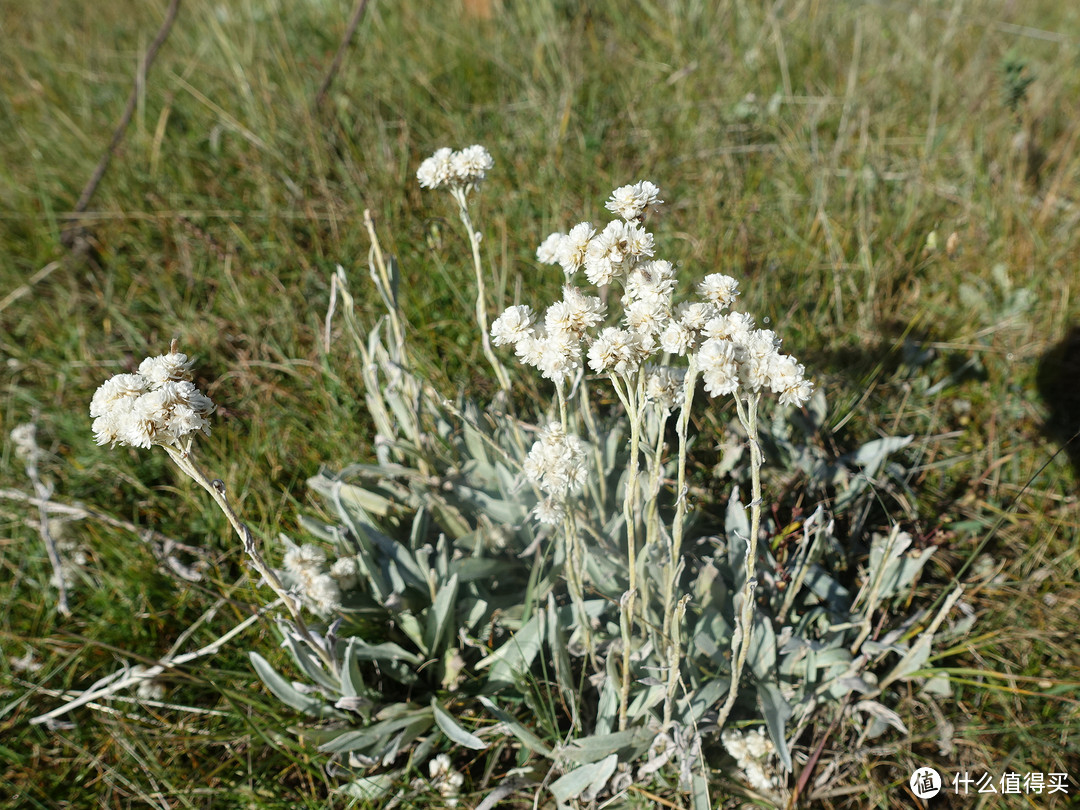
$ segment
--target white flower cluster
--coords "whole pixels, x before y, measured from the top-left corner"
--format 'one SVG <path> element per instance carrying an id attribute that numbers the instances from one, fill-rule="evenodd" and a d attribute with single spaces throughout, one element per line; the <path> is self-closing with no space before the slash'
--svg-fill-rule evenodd
<path id="1" fill-rule="evenodd" d="M 745 775 L 747 783 L 756 790 L 769 796 L 775 796 L 783 787 L 783 781 L 770 761 L 776 753 L 775 747 L 763 728 L 759 727 L 743 732 L 733 729 L 725 730 L 721 735 L 723 743 L 728 752 L 735 760 L 741 772 Z"/>
<path id="2" fill-rule="evenodd" d="M 533 445 L 523 465 L 526 478 L 540 488 L 547 496 L 535 509 L 534 514 L 541 523 L 557 525 L 565 514 L 565 502 L 568 495 L 578 492 L 583 488 L 587 474 L 587 455 L 585 443 L 577 436 L 566 433 L 561 424 L 552 423 L 540 431 L 539 438 Z"/>
<path id="3" fill-rule="evenodd" d="M 783 404 L 803 405 L 813 392 L 813 384 L 805 378 L 805 368 L 792 357 L 779 352 L 780 341 L 772 331 L 755 329 L 752 315 L 729 311 L 740 292 L 737 280 L 721 273 L 709 274 L 696 286 L 700 300 L 673 305 L 677 273 L 670 262 L 654 259 L 654 239 L 643 227 L 647 215 L 662 205 L 657 187 L 648 180 L 616 189 L 605 207 L 622 217 L 597 230 L 589 221 L 576 225 L 567 233 L 552 234 L 540 245 L 536 256 L 541 262 L 560 265 L 566 277 L 563 300 L 548 307 L 541 327 L 531 307 L 520 305 L 506 310 L 494 323 L 491 332 L 495 345 L 513 345 L 519 358 L 558 384 L 572 378 L 582 369 L 583 352 L 593 372 L 627 377 L 639 371 L 648 361 L 662 353 L 672 357 L 694 355 L 710 396 L 758 392 L 768 388 Z M 571 281 L 581 269 L 590 283 L 600 286 L 622 283 L 622 326 L 604 326 L 605 307 L 599 298 L 584 295 Z M 660 407 L 672 407 L 670 397 L 653 396 Z"/>
<path id="4" fill-rule="evenodd" d="M 494 162 L 490 154 L 483 146 L 473 145 L 457 151 L 446 147 L 438 149 L 433 155 L 422 162 L 417 172 L 417 179 L 422 187 L 434 189 L 446 186 L 452 188 L 472 188 L 477 186 L 486 178 L 486 173 L 493 168 Z"/>
<path id="5" fill-rule="evenodd" d="M 135 374 L 119 374 L 108 380 L 96 390 L 90 406 L 90 415 L 94 417 L 93 430 L 97 444 L 125 445 L 147 448 L 154 444 L 180 446 L 182 438 L 197 431 L 209 436 L 210 428 L 207 416 L 214 411 L 214 403 L 190 382 L 193 362 L 184 353 L 172 352 L 165 355 L 144 359 Z"/>
<path id="6" fill-rule="evenodd" d="M 355 587 L 358 581 L 358 564 L 354 557 L 339 558 L 327 571 L 326 565 L 327 559 L 324 550 L 312 544 L 306 544 L 302 546 L 290 545 L 284 556 L 284 568 L 291 576 L 299 593 L 321 613 L 331 612 L 341 606 L 341 593 Z"/>
<path id="7" fill-rule="evenodd" d="M 439 792 L 445 801 L 446 807 L 456 807 L 458 803 L 458 796 L 464 781 L 464 775 L 452 767 L 449 757 L 445 754 L 439 754 L 429 761 L 429 775 L 431 783 Z"/>

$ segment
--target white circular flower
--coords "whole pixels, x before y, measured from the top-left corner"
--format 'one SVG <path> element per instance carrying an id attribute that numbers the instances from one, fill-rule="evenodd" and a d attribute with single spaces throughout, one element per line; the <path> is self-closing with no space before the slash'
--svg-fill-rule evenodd
<path id="1" fill-rule="evenodd" d="M 698 284 L 698 290 L 703 298 L 722 308 L 730 306 L 739 294 L 738 281 L 732 277 L 722 274 L 709 274 Z"/>
<path id="2" fill-rule="evenodd" d="M 493 323 L 490 330 L 492 341 L 496 346 L 511 345 L 515 346 L 523 339 L 533 334 L 534 314 L 531 308 L 527 305 L 518 305 L 507 308 Z"/>
<path id="3" fill-rule="evenodd" d="M 335 580 L 342 591 L 352 590 L 358 584 L 359 578 L 359 567 L 355 557 L 345 557 L 337 559 L 330 568 L 329 575 Z"/>
<path id="4" fill-rule="evenodd" d="M 453 150 L 447 147 L 439 148 L 431 157 L 423 161 L 417 171 L 417 178 L 421 187 L 435 189 L 449 183 L 454 176 L 452 161 Z"/>
<path id="5" fill-rule="evenodd" d="M 660 335 L 660 345 L 663 351 L 673 355 L 682 356 L 695 347 L 695 333 L 681 322 L 671 321 Z"/>
<path id="6" fill-rule="evenodd" d="M 659 199 L 659 187 L 648 181 L 641 181 L 634 184 L 620 187 L 613 192 L 605 207 L 610 211 L 622 217 L 628 221 L 644 218 L 649 212 L 657 208 L 663 201 Z"/>
<path id="7" fill-rule="evenodd" d="M 563 245 L 567 238 L 566 234 L 557 232 L 549 235 L 536 250 L 536 257 L 539 262 L 543 264 L 555 264 L 559 263 Z"/>
<path id="8" fill-rule="evenodd" d="M 90 416 L 101 417 L 115 410 L 118 406 L 125 409 L 130 407 L 134 400 L 151 389 L 151 383 L 146 377 L 140 374 L 119 374 L 105 381 L 96 391 L 92 398 L 90 409 Z"/>
<path id="9" fill-rule="evenodd" d="M 646 401 L 656 404 L 660 410 L 673 411 L 681 406 L 684 398 L 683 386 L 686 372 L 685 368 L 677 368 L 666 366 L 648 366 L 647 371 L 645 393 Z"/>
<path id="10" fill-rule="evenodd" d="M 706 392 L 715 397 L 733 393 L 739 386 L 738 365 L 735 358 L 735 346 L 730 341 L 711 338 L 702 343 L 697 355 L 698 364 L 701 371 Z"/>
<path id="11" fill-rule="evenodd" d="M 305 572 L 319 572 L 325 564 L 327 559 L 325 552 L 319 547 L 313 544 L 305 544 L 301 546 L 290 546 L 284 554 L 283 562 L 285 569 L 291 573 L 298 574 Z"/>
<path id="12" fill-rule="evenodd" d="M 655 336 L 661 333 L 671 322 L 670 309 L 664 301 L 636 300 L 627 307 L 625 315 L 625 323 L 630 330 L 637 333 Z"/>
<path id="13" fill-rule="evenodd" d="M 191 370 L 195 361 L 183 353 L 170 353 L 168 354 L 144 359 L 138 369 L 139 373 L 149 380 L 152 386 L 159 387 L 169 381 L 185 381 L 191 379 Z"/>
<path id="14" fill-rule="evenodd" d="M 532 510 L 533 515 L 539 523 L 547 525 L 559 525 L 567 513 L 563 502 L 553 497 L 547 497 L 539 502 Z"/>
<path id="15" fill-rule="evenodd" d="M 557 261 L 562 267 L 568 278 L 573 275 L 584 265 L 590 243 L 596 232 L 590 222 L 583 222 L 573 227 L 559 246 Z"/>
<path id="16" fill-rule="evenodd" d="M 593 343 L 588 352 L 589 365 L 596 373 L 612 373 L 623 375 L 636 371 L 648 353 L 641 334 L 614 327 L 608 327 L 603 330 Z"/>
<path id="17" fill-rule="evenodd" d="M 472 145 L 452 154 L 450 160 L 454 181 L 464 186 L 477 186 L 485 179 L 486 173 L 494 167 L 494 161 L 489 152 L 482 145 Z"/>

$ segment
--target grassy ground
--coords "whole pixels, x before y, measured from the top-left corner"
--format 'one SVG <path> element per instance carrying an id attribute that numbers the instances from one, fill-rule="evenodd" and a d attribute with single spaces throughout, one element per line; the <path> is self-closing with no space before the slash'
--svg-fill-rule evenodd
<path id="1" fill-rule="evenodd" d="M 322 760 L 286 730 L 296 720 L 257 684 L 244 651 L 274 647 L 266 620 L 208 662 L 168 673 L 168 701 L 221 715 L 113 704 L 109 711 L 78 711 L 76 728 L 47 730 L 26 721 L 56 704 L 56 690 L 84 687 L 122 665 L 157 659 L 197 622 L 185 650 L 206 644 L 247 616 L 258 600 L 224 520 L 156 454 L 98 449 L 90 436 L 87 402 L 100 381 L 179 340 L 199 361 L 199 383 L 222 407 L 205 458 L 261 536 L 295 532 L 298 513 L 318 510 L 303 484 L 319 468 L 371 458 L 358 366 L 346 342 L 322 339 L 332 269 L 343 264 L 368 322 L 381 307 L 365 293 L 366 207 L 404 268 L 403 297 L 425 358 L 445 389 L 489 390 L 470 320 L 463 245 L 445 203 L 417 189 L 415 166 L 438 146 L 485 143 L 497 161 L 479 204 L 497 297 L 551 298 L 559 275 L 538 271 L 532 252 L 546 233 L 597 213 L 612 187 L 648 177 L 672 203 L 656 234 L 688 280 L 721 269 L 743 278 L 748 310 L 768 314 L 829 396 L 838 448 L 881 433 L 916 434 L 915 475 L 898 514 L 921 543 L 940 546 L 921 598 L 933 598 L 962 568 L 977 621 L 970 637 L 937 662 L 958 669 L 956 698 L 938 707 L 911 693 L 897 707 L 913 735 L 853 757 L 831 806 L 911 806 L 903 786 L 915 763 L 936 763 L 941 771 L 1066 771 L 1079 794 L 1077 452 L 1054 454 L 1078 425 L 1079 191 L 1080 10 L 1052 0 L 777 4 L 771 14 L 754 3 L 641 3 L 633 10 L 566 0 L 504 5 L 489 22 L 423 3 L 372 4 L 322 110 L 311 105 L 348 21 L 345 0 L 187 2 L 140 93 L 133 122 L 85 217 L 83 249 L 75 256 L 59 240 L 81 189 L 107 145 L 164 6 L 128 0 L 89 4 L 45 0 L 0 8 L 6 47 L 0 86 L 0 404 L 4 439 L 0 488 L 30 490 L 6 436 L 17 423 L 34 419 L 57 501 L 82 504 L 139 528 L 121 530 L 94 519 L 67 522 L 62 536 L 86 556 L 74 578 L 71 617 L 58 616 L 35 509 L 10 497 L 0 500 L 0 791 L 21 807 L 325 807 L 332 783 Z M 205 579 L 189 584 L 161 567 L 141 533 L 147 529 L 206 550 Z M 42 669 L 22 672 L 10 661 L 30 650 Z"/>

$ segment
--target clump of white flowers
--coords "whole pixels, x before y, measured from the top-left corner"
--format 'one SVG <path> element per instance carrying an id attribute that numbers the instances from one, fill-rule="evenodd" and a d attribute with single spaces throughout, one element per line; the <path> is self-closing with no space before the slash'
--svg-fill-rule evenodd
<path id="1" fill-rule="evenodd" d="M 312 544 L 305 544 L 301 546 L 292 545 L 285 553 L 283 562 L 286 571 L 291 577 L 295 589 L 306 601 L 320 613 L 327 613 L 340 607 L 342 586 L 350 587 L 355 584 L 357 571 L 355 559 L 346 558 L 339 560 L 327 571 L 327 557 L 322 549 Z"/>
<path id="2" fill-rule="evenodd" d="M 567 433 L 560 423 L 552 423 L 540 431 L 539 438 L 533 445 L 523 465 L 526 478 L 541 489 L 547 496 L 533 512 L 540 523 L 555 524 L 560 522 L 565 513 L 565 502 L 568 495 L 578 492 L 583 488 L 587 473 L 587 455 L 585 443 L 577 436 Z"/>
<path id="3" fill-rule="evenodd" d="M 708 395 L 746 397 L 766 391 L 779 396 L 780 405 L 805 405 L 814 390 L 802 364 L 780 351 L 781 340 L 770 330 L 756 328 L 751 314 L 731 310 L 740 293 L 738 280 L 722 273 L 707 274 L 696 286 L 697 299 L 675 305 L 676 269 L 671 262 L 654 258 L 655 239 L 644 227 L 648 216 L 662 205 L 659 188 L 648 180 L 616 188 L 605 207 L 619 217 L 599 229 L 589 222 L 578 223 L 566 233 L 555 233 L 546 238 L 537 250 L 538 261 L 561 266 L 565 276 L 562 300 L 552 303 L 540 317 L 528 304 L 508 307 L 492 324 L 490 335 L 494 346 L 512 346 L 520 361 L 537 369 L 561 389 L 571 385 L 586 370 L 613 378 L 617 390 L 632 396 L 641 373 L 644 377 L 644 402 L 668 413 L 681 407 L 686 368 L 671 366 L 672 359 L 686 357 L 695 377 L 700 374 Z M 573 282 L 582 269 L 587 282 L 598 286 L 621 285 L 621 323 L 609 324 L 607 308 L 601 297 L 587 294 Z M 545 523 L 558 521 L 559 511 L 547 501 L 536 512 Z"/>
<path id="4" fill-rule="evenodd" d="M 783 778 L 776 768 L 774 760 L 776 753 L 775 746 L 763 728 L 758 727 L 744 732 L 733 729 L 725 730 L 720 737 L 729 754 L 734 758 L 747 783 L 755 790 L 769 797 L 776 797 L 783 787 Z"/>
<path id="5" fill-rule="evenodd" d="M 464 782 L 464 775 L 453 768 L 449 757 L 445 754 L 438 754 L 428 762 L 430 782 L 439 792 L 445 801 L 446 807 L 456 807 L 461 788 Z"/>
<path id="6" fill-rule="evenodd" d="M 146 448 L 156 445 L 182 446 L 181 440 L 198 431 L 209 437 L 211 427 L 207 418 L 214 410 L 214 403 L 191 382 L 193 360 L 174 350 L 167 354 L 144 359 L 135 373 L 118 374 L 108 380 L 97 389 L 91 401 L 90 414 L 94 418 L 93 431 L 97 444 L 124 445 Z"/>
<path id="7" fill-rule="evenodd" d="M 483 146 L 473 145 L 457 151 L 446 147 L 438 149 L 433 155 L 422 162 L 417 172 L 417 179 L 422 187 L 433 189 L 444 187 L 453 187 L 470 188 L 478 186 L 486 177 L 486 173 L 493 168 L 494 162 L 490 154 Z"/>

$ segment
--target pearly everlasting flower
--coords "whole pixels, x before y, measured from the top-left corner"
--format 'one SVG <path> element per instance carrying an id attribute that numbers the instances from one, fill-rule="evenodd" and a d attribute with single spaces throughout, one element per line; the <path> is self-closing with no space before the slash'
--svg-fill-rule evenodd
<path id="1" fill-rule="evenodd" d="M 694 348 L 696 341 L 695 332 L 679 321 L 672 321 L 666 326 L 659 339 L 662 350 L 669 354 L 682 356 Z"/>
<path id="2" fill-rule="evenodd" d="M 584 267 L 588 280 L 599 287 L 608 284 L 617 277 L 622 277 L 628 269 L 643 257 L 651 257 L 653 253 L 653 236 L 633 223 L 612 221 L 598 234 L 589 241 L 585 256 Z"/>
<path id="3" fill-rule="evenodd" d="M 805 371 L 804 366 L 788 355 L 776 355 L 772 360 L 769 370 L 769 387 L 772 392 L 780 395 L 779 400 L 781 405 L 792 404 L 798 406 L 802 406 L 808 401 L 813 391 L 813 384 L 804 377 Z"/>
<path id="4" fill-rule="evenodd" d="M 721 274 L 709 274 L 699 284 L 697 289 L 703 298 L 722 308 L 730 306 L 739 294 L 738 283 L 734 278 Z"/>
<path id="5" fill-rule="evenodd" d="M 301 546 L 290 546 L 284 554 L 283 563 L 286 570 L 290 573 L 298 575 L 305 572 L 319 572 L 327 561 L 326 553 L 320 547 L 313 544 L 305 544 Z"/>
<path id="6" fill-rule="evenodd" d="M 739 386 L 738 365 L 735 358 L 735 346 L 732 342 L 711 337 L 701 345 L 697 357 L 699 367 L 701 371 L 706 392 L 715 397 L 735 392 Z"/>
<path id="7" fill-rule="evenodd" d="M 487 172 L 494 168 L 494 160 L 488 151 L 482 145 L 472 145 L 454 153 L 451 157 L 451 164 L 457 181 L 463 185 L 469 185 L 476 186 L 484 180 Z"/>
<path id="8" fill-rule="evenodd" d="M 757 728 L 742 732 L 735 730 L 725 730 L 720 737 L 729 754 L 735 759 L 738 767 L 752 788 L 757 791 L 774 798 L 783 787 L 783 780 L 772 762 L 776 752 L 773 744 L 763 729 Z"/>
<path id="9" fill-rule="evenodd" d="M 421 187 L 435 189 L 449 183 L 454 174 L 452 160 L 453 150 L 447 147 L 437 149 L 433 155 L 422 162 L 417 172 L 417 178 Z"/>
<path id="10" fill-rule="evenodd" d="M 495 320 L 491 327 L 491 333 L 492 341 L 496 346 L 511 345 L 515 346 L 524 338 L 532 335 L 535 317 L 531 308 L 527 305 L 516 305 L 508 308 Z"/>
<path id="11" fill-rule="evenodd" d="M 586 457 L 586 446 L 579 437 L 566 433 L 560 423 L 552 423 L 540 431 L 539 438 L 533 445 L 523 465 L 526 478 L 555 500 L 561 502 L 570 494 L 574 494 L 583 488 L 587 476 Z M 542 520 L 554 519 L 554 505 L 537 506 L 536 516 Z"/>
<path id="12" fill-rule="evenodd" d="M 580 343 L 574 334 L 569 332 L 553 332 L 537 339 L 536 348 L 538 356 L 534 364 L 544 377 L 558 384 L 573 376 L 581 368 L 580 355 Z"/>
<path id="13" fill-rule="evenodd" d="M 647 356 L 649 347 L 644 341 L 641 334 L 613 327 L 607 327 L 599 334 L 588 351 L 589 365 L 596 373 L 610 373 L 625 375 L 636 371 Z"/>
<path id="14" fill-rule="evenodd" d="M 553 497 L 547 497 L 538 503 L 531 512 L 539 523 L 546 525 L 559 525 L 567 513 L 563 502 Z"/>
<path id="15" fill-rule="evenodd" d="M 549 235 L 536 250 L 536 257 L 539 262 L 543 264 L 555 264 L 560 263 L 560 258 L 562 251 L 562 246 L 567 239 L 567 235 L 562 233 L 557 232 Z"/>
<path id="16" fill-rule="evenodd" d="M 657 405 L 660 410 L 673 411 L 681 407 L 684 399 L 684 381 L 686 373 L 685 368 L 677 368 L 665 366 L 655 366 L 649 365 L 646 373 L 645 396 L 646 401 Z"/>
<path id="17" fill-rule="evenodd" d="M 302 593 L 313 604 L 317 611 L 324 613 L 331 612 L 341 607 L 341 590 L 334 578 L 327 574 L 309 574 L 301 577 Z"/>
<path id="18" fill-rule="evenodd" d="M 587 329 L 594 327 L 602 322 L 606 313 L 606 307 L 599 297 L 587 296 L 574 286 L 568 285 L 564 287 L 564 300 L 551 305 L 545 313 L 545 327 L 548 334 L 563 333 L 570 334 L 579 340 L 584 337 Z"/>
<path id="19" fill-rule="evenodd" d="M 754 318 L 748 314 L 739 312 L 730 312 L 709 318 L 702 329 L 702 334 L 708 338 L 716 338 L 730 340 L 740 343 L 745 342 L 754 328 Z"/>
<path id="20" fill-rule="evenodd" d="M 214 410 L 214 404 L 189 381 L 192 362 L 182 353 L 174 353 L 146 359 L 140 365 L 140 373 L 115 375 L 100 386 L 91 400 L 90 414 L 94 419 L 92 430 L 98 444 L 118 444 L 146 448 L 155 444 L 179 446 L 184 437 L 198 431 L 209 436 L 210 428 L 207 418 Z"/>
<path id="21" fill-rule="evenodd" d="M 422 187 L 435 189 L 445 186 L 452 188 L 471 188 L 479 185 L 494 166 L 494 161 L 484 146 L 474 145 L 458 151 L 445 147 L 439 149 L 430 157 L 423 161 L 417 171 L 417 179 Z"/>
<path id="22" fill-rule="evenodd" d="M 145 377 L 155 387 L 159 387 L 169 381 L 182 381 L 191 379 L 191 371 L 194 361 L 185 354 L 177 352 L 172 352 L 165 355 L 144 359 L 138 368 L 138 373 Z"/>
<path id="23" fill-rule="evenodd" d="M 631 331 L 641 334 L 652 336 L 658 336 L 671 321 L 668 302 L 643 299 L 634 301 L 627 307 L 624 319 L 627 326 Z"/>
<path id="24" fill-rule="evenodd" d="M 606 204 L 607 209 L 629 221 L 642 219 L 650 212 L 664 202 L 659 199 L 659 187 L 648 181 L 641 181 L 635 184 L 623 186 L 615 190 Z"/>
<path id="25" fill-rule="evenodd" d="M 437 754 L 429 763 L 429 775 L 431 783 L 439 792 L 448 807 L 456 807 L 460 790 L 464 782 L 464 775 L 453 769 L 449 757 L 445 754 Z"/>
<path id="26" fill-rule="evenodd" d="M 634 268 L 628 276 L 625 289 L 624 300 L 649 302 L 655 304 L 662 304 L 666 307 L 670 307 L 672 297 L 675 287 L 675 280 L 671 277 L 667 277 L 655 272 L 650 272 L 653 266 L 662 263 L 654 262 L 649 262 Z"/>
<path id="27" fill-rule="evenodd" d="M 330 577 L 334 579 L 341 591 L 349 591 L 357 586 L 359 579 L 359 567 L 355 557 L 344 557 L 335 561 L 330 568 L 329 573 Z"/>
<path id="28" fill-rule="evenodd" d="M 590 222 L 583 222 L 574 226 L 562 241 L 559 247 L 557 261 L 562 267 L 567 278 L 573 275 L 584 265 L 589 245 L 596 232 Z"/>

